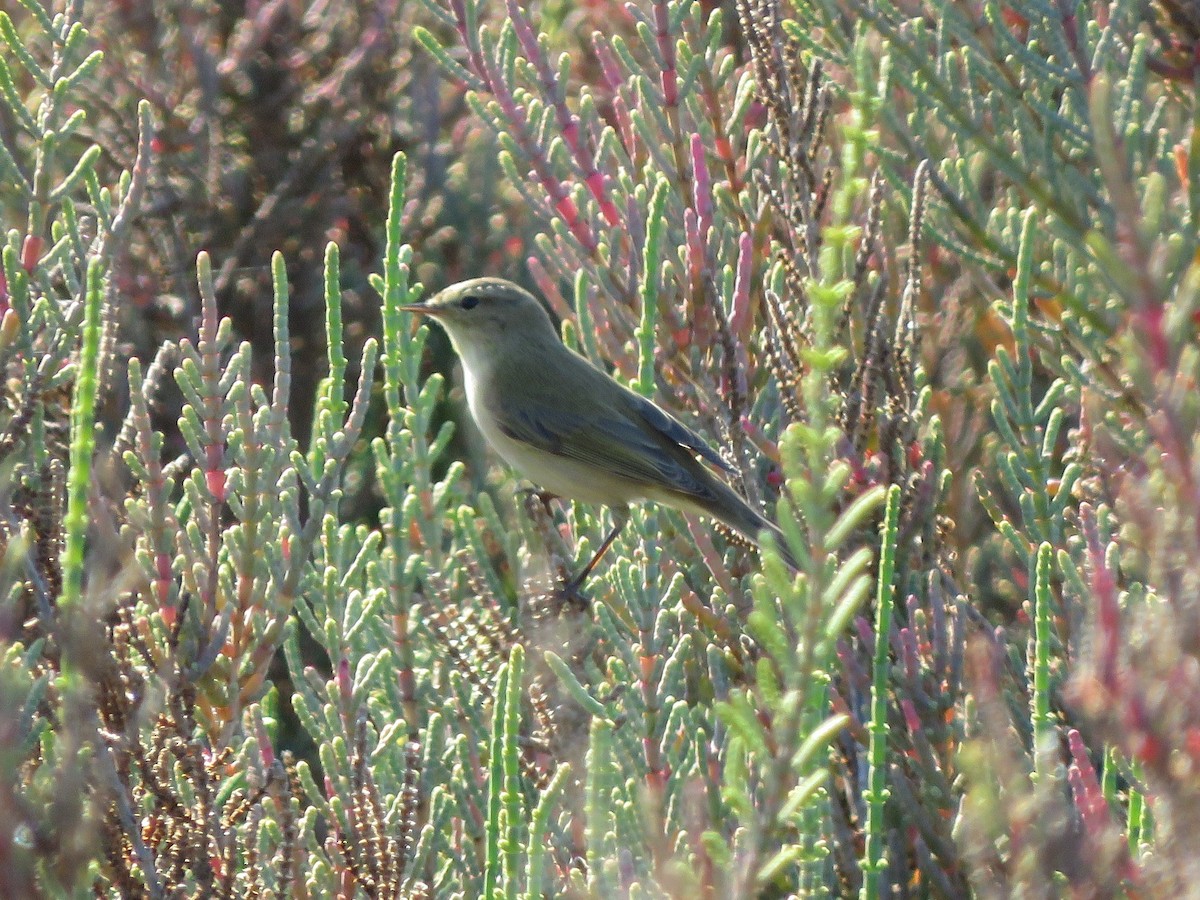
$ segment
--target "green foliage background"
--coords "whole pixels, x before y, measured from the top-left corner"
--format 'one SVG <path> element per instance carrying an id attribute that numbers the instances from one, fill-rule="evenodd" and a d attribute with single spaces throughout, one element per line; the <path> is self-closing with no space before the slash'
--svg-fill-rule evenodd
<path id="1" fill-rule="evenodd" d="M 0 207 L 4 226 L 0 312 L 0 896 L 315 897 L 1187 896 L 1197 877 L 1200 795 L 1200 518 L 1196 83 L 1200 13 L 1184 3 L 769 1 L 517 4 L 514 0 L 106 4 L 23 0 L 0 14 Z M 710 436 L 748 500 L 774 512 L 799 571 L 690 516 L 643 507 L 577 603 L 558 589 L 606 532 L 608 512 L 522 493 L 469 428 L 446 345 L 400 309 L 430 289 L 485 272 L 518 278 L 546 297 L 569 345 Z"/>

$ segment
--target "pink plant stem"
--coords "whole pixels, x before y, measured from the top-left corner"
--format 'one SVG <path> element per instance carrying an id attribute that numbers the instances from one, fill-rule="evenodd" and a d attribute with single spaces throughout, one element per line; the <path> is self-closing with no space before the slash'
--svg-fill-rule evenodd
<path id="1" fill-rule="evenodd" d="M 622 77 L 608 37 L 600 32 L 594 32 L 592 40 L 593 48 L 606 84 L 612 95 L 613 114 L 617 124 L 617 130 L 626 153 L 631 161 L 636 161 L 638 144 L 635 130 L 629 112 L 629 102 L 623 91 L 625 81 Z"/>
<path id="2" fill-rule="evenodd" d="M 1075 729 L 1069 729 L 1067 734 L 1069 749 L 1072 761 L 1068 768 L 1068 778 L 1075 803 L 1091 843 L 1098 846 L 1115 827 L 1104 794 L 1080 733 Z M 1121 859 L 1116 863 L 1123 879 L 1135 883 L 1140 879 L 1140 868 L 1128 855 L 1128 845 L 1121 843 Z"/>
<path id="3" fill-rule="evenodd" d="M 558 316 L 563 319 L 573 319 L 575 315 L 573 305 L 566 300 L 559 289 L 557 280 L 551 276 L 537 256 L 531 255 L 525 260 L 530 274 L 542 295 L 547 301 Z"/>
<path id="4" fill-rule="evenodd" d="M 663 69 L 660 75 L 660 84 L 664 100 L 668 108 L 672 110 L 679 104 L 675 48 L 669 20 L 670 15 L 669 6 L 664 0 L 657 0 L 654 4 L 654 18 L 656 29 L 655 37 L 663 60 Z"/>
<path id="5" fill-rule="evenodd" d="M 599 205 L 602 213 L 609 225 L 616 226 L 620 220 L 617 208 L 608 195 L 604 176 L 596 168 L 589 154 L 595 148 L 586 148 L 581 140 L 579 118 L 567 108 L 563 91 L 556 75 L 523 11 L 515 0 L 505 0 L 508 14 L 523 50 L 538 74 L 544 97 L 548 99 L 553 107 L 560 133 L 570 150 L 583 181 Z"/>
<path id="6" fill-rule="evenodd" d="M 494 63 L 481 52 L 469 31 L 464 0 L 451 0 L 450 6 L 460 36 L 467 51 L 472 70 L 483 81 L 501 109 L 508 132 L 521 148 L 537 179 L 549 196 L 552 208 L 563 220 L 572 234 L 591 257 L 595 254 L 597 244 L 590 227 L 581 217 L 575 203 L 569 196 L 569 188 L 553 172 L 544 150 L 531 132 L 525 109 L 517 103 L 505 80 Z M 520 32 L 519 23 L 514 19 L 514 25 Z M 538 46 L 533 38 L 533 47 Z"/>
<path id="7" fill-rule="evenodd" d="M 753 304 L 751 302 L 751 284 L 753 273 L 753 243 L 749 233 L 743 232 L 739 239 L 739 250 L 730 322 L 730 330 L 740 345 L 744 345 L 751 337 Z"/>
<path id="8" fill-rule="evenodd" d="M 760 452 L 771 461 L 778 464 L 780 459 L 779 448 L 776 442 L 768 438 L 756 424 L 748 417 L 743 417 L 741 421 L 742 427 L 745 433 Z"/>
<path id="9" fill-rule="evenodd" d="M 730 139 L 726 132 L 727 126 L 724 122 L 718 94 L 712 79 L 712 74 L 707 67 L 702 67 L 700 74 L 699 84 L 714 136 L 713 147 L 715 153 L 725 169 L 725 174 L 731 191 L 736 194 L 744 188 L 744 179 L 739 175 Z"/>

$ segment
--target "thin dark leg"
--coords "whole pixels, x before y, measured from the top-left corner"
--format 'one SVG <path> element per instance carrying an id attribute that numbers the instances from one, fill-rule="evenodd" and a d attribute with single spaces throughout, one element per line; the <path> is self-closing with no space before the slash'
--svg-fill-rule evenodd
<path id="1" fill-rule="evenodd" d="M 588 577 L 619 535 L 629 520 L 629 512 L 624 509 L 613 509 L 614 526 L 591 559 L 579 573 L 570 580 L 565 587 L 565 592 L 568 597 L 579 597 L 579 590 Z"/>

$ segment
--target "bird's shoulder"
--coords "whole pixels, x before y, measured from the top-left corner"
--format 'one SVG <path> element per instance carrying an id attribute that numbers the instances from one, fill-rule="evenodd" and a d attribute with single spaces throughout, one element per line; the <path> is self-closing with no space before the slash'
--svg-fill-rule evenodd
<path id="1" fill-rule="evenodd" d="M 573 409 L 585 414 L 604 403 L 614 389 L 621 389 L 620 385 L 580 355 L 560 344 L 557 348 L 512 355 L 506 358 L 503 365 L 494 367 L 488 374 L 486 389 L 489 397 L 497 408 L 505 410 L 528 406 L 557 409 Z"/>
<path id="2" fill-rule="evenodd" d="M 481 389 L 482 398 L 500 430 L 507 436 L 552 452 L 558 452 L 567 441 L 596 421 L 608 418 L 605 400 L 612 387 L 619 387 L 583 358 L 563 347 L 558 354 L 532 353 L 507 360 L 505 365 L 495 368 Z"/>

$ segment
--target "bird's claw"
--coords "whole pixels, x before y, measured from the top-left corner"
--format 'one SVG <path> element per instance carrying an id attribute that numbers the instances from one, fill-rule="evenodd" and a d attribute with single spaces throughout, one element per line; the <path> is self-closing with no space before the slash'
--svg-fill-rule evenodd
<path id="1" fill-rule="evenodd" d="M 570 605 L 582 610 L 589 608 L 592 602 L 591 597 L 582 591 L 582 580 L 577 576 L 562 583 L 558 593 L 560 599 L 564 605 Z"/>

